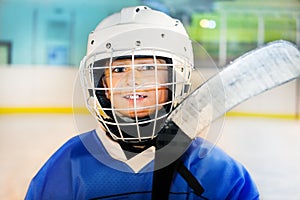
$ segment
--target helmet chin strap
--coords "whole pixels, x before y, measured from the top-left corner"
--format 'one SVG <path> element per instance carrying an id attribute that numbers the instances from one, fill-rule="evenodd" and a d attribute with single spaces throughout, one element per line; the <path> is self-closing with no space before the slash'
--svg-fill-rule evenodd
<path id="1" fill-rule="evenodd" d="M 156 137 L 153 139 L 147 139 L 142 141 L 134 142 L 130 142 L 121 140 L 117 140 L 113 139 L 111 135 L 107 132 L 106 131 L 107 136 L 111 138 L 113 140 L 119 143 L 124 152 L 128 159 L 129 158 L 133 157 L 138 154 L 142 152 L 152 146 L 153 146 L 158 150 L 169 144 L 178 132 L 178 127 L 172 122 L 168 122 L 164 127 L 162 130 L 160 130 Z"/>

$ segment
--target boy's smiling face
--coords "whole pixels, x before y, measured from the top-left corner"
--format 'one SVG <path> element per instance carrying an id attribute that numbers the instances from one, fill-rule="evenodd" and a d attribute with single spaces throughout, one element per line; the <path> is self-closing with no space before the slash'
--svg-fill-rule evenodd
<path id="1" fill-rule="evenodd" d="M 163 103 L 168 100 L 168 86 L 166 85 L 168 82 L 168 71 L 165 60 L 156 58 L 156 64 L 153 58 L 135 58 L 133 64 L 131 59 L 122 59 L 113 61 L 111 65 L 111 69 L 106 69 L 105 72 L 104 84 L 108 89 L 106 93 L 107 98 L 111 101 L 112 105 L 117 112 L 122 115 L 127 117 L 134 118 L 136 117 L 141 118 L 148 116 L 161 108 Z"/>

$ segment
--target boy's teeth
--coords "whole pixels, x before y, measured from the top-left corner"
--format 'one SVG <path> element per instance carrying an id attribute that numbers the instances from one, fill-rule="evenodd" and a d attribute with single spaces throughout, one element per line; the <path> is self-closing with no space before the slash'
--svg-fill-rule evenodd
<path id="1" fill-rule="evenodd" d="M 130 99 L 134 99 L 137 98 L 135 99 L 142 97 L 139 95 L 130 95 L 129 99 L 130 97 Z"/>
<path id="2" fill-rule="evenodd" d="M 143 98 L 144 96 L 136 94 L 134 95 L 126 95 L 125 98 L 132 99 L 134 99 Z"/>

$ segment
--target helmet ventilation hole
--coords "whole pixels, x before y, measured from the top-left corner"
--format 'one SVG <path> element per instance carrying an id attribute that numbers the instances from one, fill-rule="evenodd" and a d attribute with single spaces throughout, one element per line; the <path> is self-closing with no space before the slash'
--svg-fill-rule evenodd
<path id="1" fill-rule="evenodd" d="M 107 49 L 110 49 L 111 47 L 111 43 L 107 43 L 106 46 Z"/>
<path id="2" fill-rule="evenodd" d="M 141 46 L 141 41 L 136 41 L 135 44 L 137 46 Z"/>

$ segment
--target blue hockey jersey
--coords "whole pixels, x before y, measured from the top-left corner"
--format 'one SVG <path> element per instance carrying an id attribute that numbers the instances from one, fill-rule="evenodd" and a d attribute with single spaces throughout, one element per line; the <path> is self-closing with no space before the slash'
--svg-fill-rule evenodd
<path id="1" fill-rule="evenodd" d="M 140 159 L 134 158 L 136 161 L 126 161 L 124 156 L 119 156 L 120 152 L 114 155 L 106 147 L 110 141 L 103 142 L 96 130 L 94 130 L 74 137 L 67 142 L 49 159 L 32 180 L 25 198 L 27 200 L 43 200 L 94 199 L 151 199 L 153 174 L 153 157 L 149 156 L 144 157 L 142 162 L 136 162 Z M 169 199 L 179 200 L 184 199 L 202 199 L 202 197 L 209 199 L 258 199 L 259 195 L 256 187 L 250 176 L 244 167 L 230 157 L 216 146 L 205 158 L 199 158 L 200 145 L 202 141 L 199 137 L 193 141 L 185 153 L 184 165 L 196 178 L 205 190 L 201 197 L 197 196 L 187 182 L 179 174 L 175 174 L 171 187 Z M 148 150 L 148 154 L 151 155 L 151 150 Z M 85 146 L 86 141 L 90 147 Z M 132 165 L 140 165 L 134 168 Z"/>

